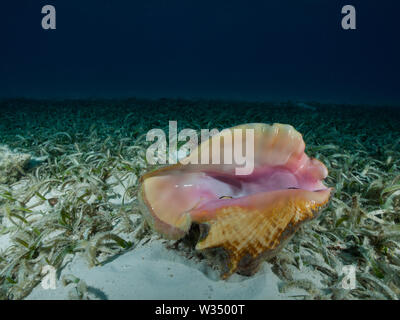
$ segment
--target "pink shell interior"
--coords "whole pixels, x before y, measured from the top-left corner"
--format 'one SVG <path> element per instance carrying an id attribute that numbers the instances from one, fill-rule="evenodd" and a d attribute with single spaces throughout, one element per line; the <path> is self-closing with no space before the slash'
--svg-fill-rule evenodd
<path id="1" fill-rule="evenodd" d="M 316 201 L 320 201 L 320 195 L 318 191 L 329 190 L 322 181 L 328 174 L 326 167 L 318 160 L 309 158 L 304 152 L 305 146 L 301 136 L 292 126 L 276 124 L 272 126 L 256 124 L 252 126 L 258 130 L 255 140 L 255 168 L 251 175 L 235 175 L 233 169 L 234 165 L 197 165 L 175 166 L 144 178 L 142 189 L 142 194 L 146 200 L 146 204 L 150 209 L 150 219 L 155 220 L 154 227 L 168 238 L 179 238 L 187 232 L 192 222 L 201 218 L 194 213 L 200 208 L 211 213 L 217 207 L 226 206 L 230 203 L 246 205 L 250 196 L 279 190 L 287 190 L 289 196 L 291 191 L 298 189 L 315 192 Z M 325 196 L 330 197 L 328 191 Z M 207 220 L 202 216 L 201 220 Z M 200 148 L 204 147 L 204 143 Z"/>

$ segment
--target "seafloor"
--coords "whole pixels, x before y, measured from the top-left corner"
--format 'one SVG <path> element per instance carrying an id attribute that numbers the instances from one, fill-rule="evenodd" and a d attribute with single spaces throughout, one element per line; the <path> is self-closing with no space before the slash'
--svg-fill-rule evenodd
<path id="1" fill-rule="evenodd" d="M 266 103 L 171 99 L 149 100 L 132 99 L 122 100 L 36 100 L 14 99 L 0 101 L 0 299 L 22 299 L 40 282 L 42 267 L 49 264 L 60 271 L 74 254 L 82 254 L 90 265 L 100 265 L 127 251 L 133 250 L 153 236 L 144 223 L 138 210 L 136 195 L 137 178 L 149 169 L 145 159 L 147 131 L 154 128 L 168 129 L 168 120 L 177 120 L 179 129 L 224 128 L 248 122 L 285 123 L 293 125 L 303 136 L 308 154 L 321 160 L 329 169 L 327 184 L 335 189 L 332 199 L 317 220 L 303 227 L 277 257 L 269 262 L 273 271 L 281 281 L 280 292 L 296 287 L 306 292 L 301 298 L 316 299 L 400 299 L 400 108 L 322 104 L 314 102 L 304 103 Z M 351 290 L 342 287 L 344 265 L 356 265 L 356 287 Z M 62 282 L 76 284 L 74 298 L 91 298 L 83 282 L 72 276 Z M 320 280 L 318 284 L 300 274 L 316 274 Z"/>

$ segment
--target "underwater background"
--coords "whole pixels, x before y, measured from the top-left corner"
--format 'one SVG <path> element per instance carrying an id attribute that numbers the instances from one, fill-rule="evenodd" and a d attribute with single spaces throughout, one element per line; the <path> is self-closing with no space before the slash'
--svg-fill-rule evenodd
<path id="1" fill-rule="evenodd" d="M 0 58 L 0 299 L 24 299 L 41 282 L 43 266 L 51 265 L 61 272 L 76 254 L 81 254 L 90 266 L 101 266 L 127 252 L 158 239 L 142 220 L 137 201 L 138 177 L 153 168 L 146 162 L 146 132 L 158 127 L 168 132 L 168 121 L 177 120 L 178 129 L 225 128 L 253 122 L 292 124 L 303 136 L 307 154 L 322 161 L 330 172 L 325 184 L 334 189 L 332 198 L 317 220 L 301 229 L 279 255 L 269 263 L 273 272 L 280 280 L 279 293 L 298 287 L 303 292 L 291 298 L 326 299 L 400 299 L 400 45 L 398 39 L 400 5 L 395 1 L 351 1 L 357 11 L 357 30 L 341 29 L 341 9 L 348 1 L 209 1 L 189 2 L 180 0 L 162 1 L 50 1 L 57 11 L 57 30 L 43 30 L 41 9 L 48 1 L 17 0 L 2 3 L 0 25 L 1 43 Z M 62 283 L 70 289 L 65 297 L 80 299 L 113 298 L 87 285 L 82 277 L 63 274 Z M 342 267 L 346 265 L 357 265 L 357 287 L 353 291 L 341 288 Z M 203 257 L 187 246 L 166 241 L 165 247 L 201 261 Z M 317 281 L 303 276 L 315 273 Z M 238 276 L 234 281 L 246 281 Z"/>
<path id="2" fill-rule="evenodd" d="M 395 0 L 342 1 L 294 0 L 272 1 L 255 0 L 250 3 L 240 0 L 214 2 L 210 0 L 191 2 L 180 0 L 119 1 L 113 2 L 103 0 L 69 1 L 18 0 L 2 2 L 1 7 L 0 32 L 1 36 L 0 97 L 76 98 L 145 97 L 219 98 L 262 101 L 313 100 L 320 102 L 383 104 L 399 104 L 400 45 L 397 39 L 399 27 L 398 15 L 400 6 Z M 349 4 L 356 8 L 356 30 L 345 30 L 341 28 L 342 7 Z M 41 25 L 43 5 L 52 4 L 56 10 L 56 30 L 44 30 Z"/>

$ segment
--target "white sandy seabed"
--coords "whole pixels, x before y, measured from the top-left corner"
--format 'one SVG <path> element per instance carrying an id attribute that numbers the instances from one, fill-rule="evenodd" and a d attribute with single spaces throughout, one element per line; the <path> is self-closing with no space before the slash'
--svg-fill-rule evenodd
<path id="1" fill-rule="evenodd" d="M 190 259 L 177 250 L 168 248 L 166 241 L 154 235 L 150 240 L 123 254 L 111 259 L 108 263 L 90 268 L 85 258 L 77 253 L 56 276 L 56 289 L 44 289 L 41 283 L 25 298 L 29 300 L 54 300 L 71 299 L 71 293 L 74 289 L 74 284 L 63 285 L 62 280 L 65 276 L 72 275 L 84 281 L 87 285 L 88 297 L 92 299 L 196 299 L 202 300 L 213 299 L 245 299 L 294 299 L 298 296 L 303 296 L 307 293 L 300 289 L 292 289 L 285 293 L 278 292 L 281 281 L 271 270 L 271 264 L 265 262 L 260 271 L 250 278 L 236 274 L 232 275 L 228 280 L 221 280 L 219 271 L 213 268 L 206 259 L 200 260 L 194 257 Z M 8 235 L 2 235 L 0 239 L 0 252 L 11 244 Z M 312 279 L 308 278 L 318 283 L 318 279 Z"/>
<path id="2" fill-rule="evenodd" d="M 305 294 L 302 289 L 291 290 L 284 294 L 280 293 L 278 289 L 280 280 L 271 270 L 270 264 L 265 263 L 260 271 L 252 277 L 244 277 L 236 274 L 227 280 L 221 280 L 218 271 L 210 267 L 206 261 L 193 261 L 166 247 L 162 240 L 154 238 L 145 244 L 116 258 L 105 265 L 89 268 L 85 260 L 81 257 L 77 256 L 63 269 L 59 278 L 64 275 L 71 274 L 85 281 L 90 297 L 100 299 L 241 299 L 291 299 L 295 296 Z M 56 289 L 44 289 L 40 283 L 26 299 L 32 300 L 39 299 L 68 299 L 72 285 L 63 286 L 60 280 L 57 280 Z"/>

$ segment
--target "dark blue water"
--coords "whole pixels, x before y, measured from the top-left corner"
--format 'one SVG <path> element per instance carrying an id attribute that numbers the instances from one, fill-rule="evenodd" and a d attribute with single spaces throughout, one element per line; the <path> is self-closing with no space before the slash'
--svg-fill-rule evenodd
<path id="1" fill-rule="evenodd" d="M 323 102 L 385 104 L 400 104 L 400 46 L 398 41 L 400 4 L 395 0 L 332 1 L 310 0 L 240 1 L 236 0 L 224 1 L 147 0 L 142 1 L 71 0 L 67 1 L 7 0 L 0 4 L 0 97 L 80 98 L 91 97 L 152 97 L 223 98 L 249 100 L 311 100 Z M 357 12 L 357 29 L 344 31 L 341 27 L 341 7 L 347 4 L 355 5 Z M 49 3 L 56 7 L 57 30 L 45 30 L 41 29 L 41 7 Z"/>

